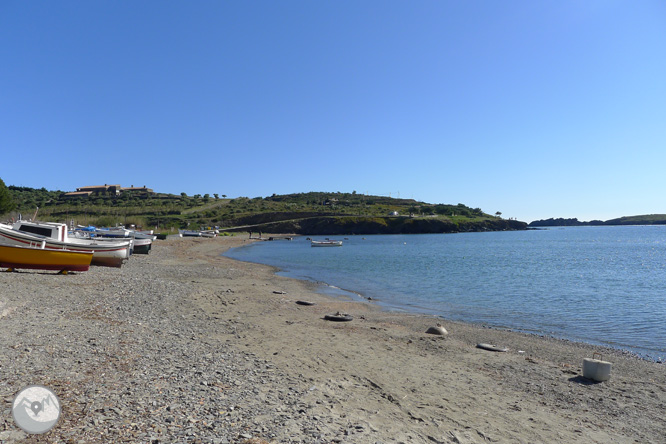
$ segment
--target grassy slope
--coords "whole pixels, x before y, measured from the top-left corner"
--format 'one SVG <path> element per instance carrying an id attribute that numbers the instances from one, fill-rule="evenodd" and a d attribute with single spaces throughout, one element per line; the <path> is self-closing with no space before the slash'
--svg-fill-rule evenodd
<path id="1" fill-rule="evenodd" d="M 234 227 L 232 226 L 263 224 L 281 221 L 298 221 L 316 217 L 337 217 L 333 224 L 340 226 L 351 223 L 349 218 L 364 218 L 366 224 L 372 218 L 386 219 L 392 211 L 402 215 L 413 215 L 409 223 L 416 227 L 419 220 L 454 225 L 492 222 L 500 219 L 464 205 L 435 205 L 413 200 L 345 193 L 315 192 L 255 198 L 240 197 L 233 199 L 209 197 L 160 194 L 148 196 L 126 193 L 120 196 L 96 196 L 88 198 L 67 199 L 61 191 L 8 186 L 19 208 L 14 217 L 20 212 L 26 217 L 32 217 L 35 210 L 39 206 L 38 220 L 69 222 L 73 219 L 75 224 L 113 225 L 131 223 L 148 227 L 158 226 L 162 229 L 208 226 Z M 344 222 L 340 217 L 349 217 Z"/>

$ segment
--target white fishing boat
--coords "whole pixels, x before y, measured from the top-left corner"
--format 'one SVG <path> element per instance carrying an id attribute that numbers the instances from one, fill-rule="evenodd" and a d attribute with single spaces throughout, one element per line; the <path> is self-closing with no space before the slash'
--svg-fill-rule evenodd
<path id="1" fill-rule="evenodd" d="M 125 238 L 132 237 L 132 231 L 121 227 L 112 227 L 108 228 L 96 228 L 95 234 L 111 238 Z"/>
<path id="2" fill-rule="evenodd" d="M 25 246 L 44 241 L 46 249 L 57 250 L 65 249 L 75 251 L 93 252 L 92 265 L 97 265 L 115 267 L 121 267 L 124 261 L 129 258 L 132 239 L 103 241 L 92 238 L 81 238 L 70 236 L 66 224 L 47 222 L 33 222 L 20 220 L 12 225 L 0 224 L 0 239 L 8 244 Z"/>
<path id="3" fill-rule="evenodd" d="M 90 237 L 99 236 L 110 238 L 126 238 L 131 237 L 132 231 L 121 227 L 107 227 L 83 226 L 79 226 L 72 231 L 79 233 L 86 233 L 90 234 Z"/>
<path id="4" fill-rule="evenodd" d="M 131 237 L 133 237 L 136 239 L 149 239 L 153 241 L 157 239 L 157 235 L 153 234 L 152 230 L 149 231 L 151 232 L 143 231 L 132 231 L 132 233 Z"/>
<path id="5" fill-rule="evenodd" d="M 81 234 L 98 240 L 118 240 L 118 238 L 131 239 L 132 241 L 132 254 L 148 254 L 152 246 L 152 242 L 157 238 L 153 234 L 149 234 L 133 230 L 126 229 L 121 227 L 107 228 L 97 228 L 92 226 L 91 226 L 75 230 L 75 234 L 80 237 Z"/>
<path id="6" fill-rule="evenodd" d="M 312 240 L 311 243 L 311 247 L 337 247 L 342 246 L 343 242 L 341 241 L 336 240 L 332 240 L 316 241 Z"/>

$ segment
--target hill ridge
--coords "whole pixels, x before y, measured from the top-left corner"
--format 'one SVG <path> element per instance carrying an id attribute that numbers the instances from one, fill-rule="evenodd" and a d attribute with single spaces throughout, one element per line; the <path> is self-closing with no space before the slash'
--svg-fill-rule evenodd
<path id="1" fill-rule="evenodd" d="M 125 191 L 119 195 L 108 193 L 95 193 L 88 196 L 72 196 L 60 191 L 9 186 L 9 190 L 17 204 L 16 217 L 18 213 L 31 214 L 39 207 L 39 219 L 84 225 L 90 224 L 104 226 L 130 223 L 139 226 L 156 226 L 158 230 L 205 226 L 217 226 L 231 231 L 240 226 L 270 227 L 274 232 L 343 234 L 446 232 L 517 229 L 526 229 L 527 223 L 517 221 L 510 221 L 484 213 L 480 208 L 472 208 L 462 204 L 432 204 L 410 199 L 352 193 L 330 192 L 309 192 L 251 198 L 247 197 L 230 198 L 198 194 L 194 195 Z"/>

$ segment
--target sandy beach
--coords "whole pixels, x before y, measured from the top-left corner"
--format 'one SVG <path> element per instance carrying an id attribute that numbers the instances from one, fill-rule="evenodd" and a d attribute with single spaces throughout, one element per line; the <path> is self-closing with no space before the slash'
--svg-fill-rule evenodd
<path id="1" fill-rule="evenodd" d="M 93 268 L 88 272 L 61 276 L 48 272 L 0 273 L 0 316 L 1 334 L 0 391 L 3 401 L 0 442 L 56 443 L 130 442 L 145 443 L 487 443 L 665 443 L 666 437 L 666 365 L 640 360 L 627 353 L 578 343 L 453 322 L 429 316 L 385 312 L 375 305 L 333 298 L 316 292 L 316 284 L 277 276 L 272 267 L 235 261 L 219 255 L 226 249 L 248 243 L 247 235 L 209 239 L 171 239 L 155 243 L 151 255 L 134 255 L 122 269 Z M 62 404 L 62 416 L 57 426 L 45 435 L 26 435 L 12 421 L 11 404 L 17 391 L 30 384 L 46 385 L 56 392 Z M 582 377 L 582 361 L 597 352 L 613 364 L 611 380 L 597 384 Z M 493 343 L 509 349 L 504 354 L 475 348 L 478 343 Z M 323 317 L 340 312 L 355 318 L 349 322 L 330 322 Z M 449 331 L 444 337 L 424 333 L 439 322 Z"/>

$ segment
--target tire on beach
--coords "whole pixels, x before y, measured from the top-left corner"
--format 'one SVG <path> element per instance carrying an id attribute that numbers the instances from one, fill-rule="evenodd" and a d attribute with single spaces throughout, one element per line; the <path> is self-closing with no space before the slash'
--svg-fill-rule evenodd
<path id="1" fill-rule="evenodd" d="M 340 313 L 337 313 L 333 315 L 325 315 L 324 318 L 326 320 L 336 322 L 345 322 L 352 321 L 353 319 L 352 315 Z"/>
<path id="2" fill-rule="evenodd" d="M 300 305 L 309 306 L 317 305 L 316 304 L 315 302 L 301 300 L 297 300 L 296 303 L 296 304 Z"/>

